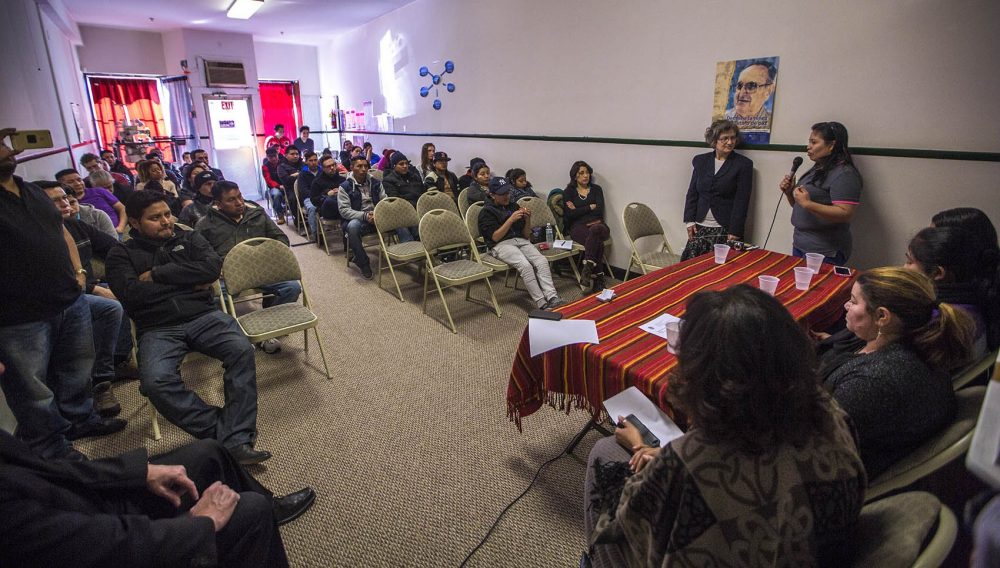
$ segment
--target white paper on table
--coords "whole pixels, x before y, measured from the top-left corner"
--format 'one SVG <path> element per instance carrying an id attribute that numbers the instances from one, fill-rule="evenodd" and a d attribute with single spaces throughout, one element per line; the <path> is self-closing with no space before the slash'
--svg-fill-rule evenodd
<path id="1" fill-rule="evenodd" d="M 1000 488 L 1000 383 L 990 380 L 987 390 L 974 435 L 966 459 L 966 464 L 969 470 L 994 488 Z"/>
<path id="2" fill-rule="evenodd" d="M 649 333 L 662 337 L 663 339 L 667 339 L 666 327 L 668 323 L 681 321 L 679 320 L 681 319 L 668 313 L 665 313 L 646 323 L 639 326 L 640 328 Z"/>
<path id="3" fill-rule="evenodd" d="M 532 357 L 562 346 L 578 343 L 586 343 L 599 344 L 595 320 L 566 320 L 554 321 L 535 318 L 529 318 L 529 341 L 530 353 Z"/>
<path id="4" fill-rule="evenodd" d="M 552 249 L 572 250 L 573 246 L 573 240 L 555 240 L 552 244 Z"/>
<path id="5" fill-rule="evenodd" d="M 669 442 L 683 435 L 683 433 L 676 424 L 640 391 L 633 386 L 604 401 L 604 406 L 612 421 L 617 423 L 618 417 L 627 417 L 631 414 L 635 415 L 660 441 L 660 447 L 666 446 Z"/>
<path id="6" fill-rule="evenodd" d="M 603 301 L 609 301 L 613 299 L 616 295 L 613 289 L 606 288 L 596 296 L 598 300 Z"/>

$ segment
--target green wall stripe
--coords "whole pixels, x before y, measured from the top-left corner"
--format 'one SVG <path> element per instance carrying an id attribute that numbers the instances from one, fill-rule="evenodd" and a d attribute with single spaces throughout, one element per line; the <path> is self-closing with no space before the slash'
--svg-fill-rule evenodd
<path id="1" fill-rule="evenodd" d="M 342 132 L 346 134 L 379 135 L 384 136 L 404 136 L 428 138 L 463 138 L 532 141 L 612 144 L 669 147 L 708 148 L 703 141 L 622 138 L 507 134 L 440 133 L 432 132 L 378 132 L 357 130 Z M 898 148 L 881 148 L 853 147 L 850 152 L 855 155 L 987 162 L 1000 162 L 1000 153 Z M 739 147 L 743 149 L 766 151 L 805 153 L 805 145 L 774 144 L 747 144 Z M 339 134 L 339 131 L 312 131 L 313 134 Z"/>

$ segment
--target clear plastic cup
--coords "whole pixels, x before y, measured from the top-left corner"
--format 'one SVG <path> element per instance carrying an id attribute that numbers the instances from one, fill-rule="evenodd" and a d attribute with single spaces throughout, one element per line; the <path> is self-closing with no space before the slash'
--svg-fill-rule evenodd
<path id="1" fill-rule="evenodd" d="M 675 354 L 677 353 L 677 349 L 679 346 L 680 322 L 670 322 L 665 325 L 668 344 L 667 348 L 670 353 Z"/>
<path id="2" fill-rule="evenodd" d="M 774 297 L 779 282 L 779 278 L 774 276 L 764 275 L 758 276 L 759 284 L 759 288 L 770 295 Z"/>
<path id="3" fill-rule="evenodd" d="M 714 244 L 715 264 L 724 264 L 725 262 L 731 247 L 725 244 Z"/>
<path id="4" fill-rule="evenodd" d="M 805 253 L 806 264 L 807 268 L 818 274 L 822 265 L 824 259 L 824 255 L 819 253 Z"/>
<path id="5" fill-rule="evenodd" d="M 808 290 L 814 273 L 815 272 L 807 267 L 794 267 L 795 283 L 796 290 Z"/>

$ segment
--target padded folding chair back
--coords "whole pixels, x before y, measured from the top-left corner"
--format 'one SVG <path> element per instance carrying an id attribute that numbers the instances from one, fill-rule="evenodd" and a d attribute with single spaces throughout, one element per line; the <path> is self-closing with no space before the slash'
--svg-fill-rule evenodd
<path id="1" fill-rule="evenodd" d="M 228 294 L 234 297 L 239 295 L 242 291 L 284 281 L 301 280 L 301 271 L 297 260 L 289 247 L 277 240 L 266 238 L 254 238 L 238 243 L 226 256 L 223 262 L 223 276 L 225 280 Z"/>
<path id="2" fill-rule="evenodd" d="M 518 200 L 517 204 L 531 210 L 530 223 L 531 221 L 531 228 L 540 227 L 544 227 L 548 224 L 552 224 L 557 235 L 561 235 L 561 227 L 557 222 L 546 202 L 537 197 L 525 197 Z"/>
<path id="3" fill-rule="evenodd" d="M 867 504 L 862 508 L 855 531 L 853 562 L 847 565 L 854 568 L 936 568 L 944 563 L 954 544 L 957 534 L 957 521 L 952 511 L 930 493 L 914 491 L 898 494 Z"/>
<path id="4" fill-rule="evenodd" d="M 186 231 L 192 231 L 195 230 L 191 227 L 185 224 L 177 222 L 175 222 L 174 225 L 175 228 L 179 228 Z"/>
<path id="5" fill-rule="evenodd" d="M 466 246 L 472 246 L 469 231 L 458 214 L 452 211 L 443 209 L 433 209 L 422 216 L 419 225 L 419 231 L 421 242 L 426 250 L 432 254 L 443 247 Z"/>
<path id="6" fill-rule="evenodd" d="M 465 221 L 469 234 L 475 243 L 479 243 L 482 236 L 480 232 L 478 224 L 479 216 L 484 206 L 483 202 L 476 202 L 478 203 L 470 204 L 465 214 Z"/>
<path id="7" fill-rule="evenodd" d="M 418 198 L 416 210 L 419 218 L 423 219 L 424 215 L 428 212 L 435 209 L 443 209 L 454 212 L 458 216 L 460 211 L 455 203 L 446 193 L 435 190 L 429 190 Z"/>
<path id="8" fill-rule="evenodd" d="M 627 205 L 623 211 L 623 222 L 627 234 L 630 240 L 634 241 L 647 236 L 660 235 L 665 237 L 663 228 L 655 214 L 649 207 L 644 204 L 636 202 L 632 202 Z"/>
<path id="9" fill-rule="evenodd" d="M 549 208 L 558 222 L 559 226 L 563 226 L 564 206 L 564 200 L 563 189 L 559 188 L 554 188 L 549 194 L 547 200 L 547 204 Z"/>
<path id="10" fill-rule="evenodd" d="M 471 204 L 470 203 L 468 197 L 468 188 L 464 188 L 459 194 L 457 198 L 457 203 L 460 215 L 464 218 Z"/>
<path id="11" fill-rule="evenodd" d="M 384 176 L 384 172 L 375 167 L 371 167 L 369 171 L 369 175 L 375 179 L 382 181 Z"/>
<path id="12" fill-rule="evenodd" d="M 397 197 L 389 197 L 379 201 L 374 210 L 374 220 L 377 230 L 381 233 L 387 233 L 403 227 L 415 227 L 419 225 L 419 218 L 414 208 L 407 200 Z"/>
<path id="13" fill-rule="evenodd" d="M 905 487 L 945 466 L 952 461 L 964 455 L 970 446 L 987 388 L 980 386 L 967 388 L 956 392 L 957 408 L 955 417 L 951 424 L 903 458 L 877 477 L 869 482 L 865 497 L 867 502 L 894 490 Z"/>
<path id="14" fill-rule="evenodd" d="M 998 356 L 998 350 L 991 350 L 981 359 L 971 364 L 953 375 L 953 387 L 956 391 L 960 389 L 977 378 L 978 376 L 991 370 L 997 362 Z"/>

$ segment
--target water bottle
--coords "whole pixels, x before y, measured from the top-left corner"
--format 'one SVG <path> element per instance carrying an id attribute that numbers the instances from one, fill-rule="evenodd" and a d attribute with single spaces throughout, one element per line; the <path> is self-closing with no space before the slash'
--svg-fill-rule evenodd
<path id="1" fill-rule="evenodd" d="M 551 223 L 547 223 L 545 228 L 545 232 L 546 242 L 551 246 L 554 242 L 554 231 L 553 227 Z"/>

